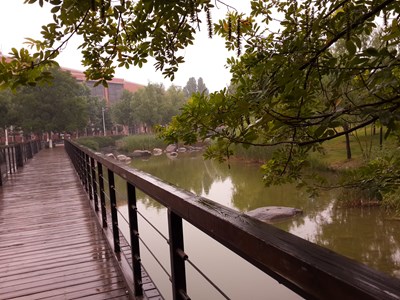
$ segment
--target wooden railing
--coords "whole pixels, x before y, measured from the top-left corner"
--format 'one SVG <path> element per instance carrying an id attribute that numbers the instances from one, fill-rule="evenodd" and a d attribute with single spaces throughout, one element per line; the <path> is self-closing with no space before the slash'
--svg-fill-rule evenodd
<path id="1" fill-rule="evenodd" d="M 35 140 L 22 143 L 14 144 L 6 146 L 0 146 L 0 186 L 7 180 L 9 175 L 15 173 L 19 168 L 23 167 L 27 160 L 32 158 L 37 153 L 42 149 L 42 145 L 40 141 Z"/>
<path id="2" fill-rule="evenodd" d="M 66 141 L 66 149 L 86 190 L 93 202 L 93 206 L 106 232 L 108 224 L 106 206 L 110 205 L 112 230 L 113 234 L 109 234 L 115 252 L 119 258 L 125 274 L 132 283 L 131 287 L 134 294 L 138 296 L 142 295 L 140 267 L 140 249 L 136 202 L 136 189 L 140 190 L 166 207 L 168 211 L 168 240 L 170 255 L 172 291 L 173 299 L 191 299 L 187 294 L 185 265 L 188 261 L 188 256 L 184 251 L 182 220 L 187 221 L 261 270 L 304 298 L 315 299 L 400 299 L 400 280 L 394 278 L 286 232 L 214 202 L 168 184 L 148 174 L 131 168 L 92 151 L 73 142 Z M 126 268 L 127 262 L 120 258 L 121 245 L 115 197 L 114 174 L 119 176 L 126 181 L 129 214 L 132 266 Z"/>

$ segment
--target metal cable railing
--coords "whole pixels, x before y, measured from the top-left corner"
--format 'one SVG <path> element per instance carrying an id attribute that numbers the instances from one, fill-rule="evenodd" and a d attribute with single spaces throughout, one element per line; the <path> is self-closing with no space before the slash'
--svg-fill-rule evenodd
<path id="1" fill-rule="evenodd" d="M 138 214 L 139 215 L 159 234 L 169 245 L 169 241 L 167 237 L 158 229 L 141 213 L 136 209 L 138 208 L 135 208 Z"/>
<path id="2" fill-rule="evenodd" d="M 353 261 L 272 226 L 261 222 L 212 201 L 170 185 L 148 174 L 134 170 L 124 165 L 114 162 L 83 147 L 66 141 L 66 148 L 86 189 L 90 189 L 90 180 L 94 188 L 99 189 L 103 222 L 103 227 L 107 227 L 105 216 L 105 202 L 110 204 L 113 232 L 114 252 L 120 252 L 118 226 L 118 213 L 116 209 L 116 194 L 120 192 L 114 188 L 114 174 L 126 180 L 129 218 L 120 218 L 125 222 L 129 221 L 133 270 L 134 295 L 142 296 L 141 266 L 139 245 L 144 245 L 170 279 L 172 283 L 173 299 L 189 299 L 187 293 L 185 264 L 189 265 L 197 272 L 225 298 L 230 299 L 215 282 L 184 253 L 183 228 L 182 222 L 185 220 L 265 273 L 304 298 L 340 298 L 345 290 L 348 299 L 397 299 L 394 295 L 400 294 L 400 285 L 398 280 Z M 136 209 L 136 188 L 168 209 L 168 239 L 147 218 L 145 219 L 169 245 L 171 268 L 170 275 L 149 246 L 139 237 L 138 216 L 145 217 Z M 98 167 L 98 185 L 93 183 L 94 178 L 89 176 L 86 163 L 90 157 L 95 159 Z M 103 176 L 103 164 L 107 171 Z M 346 272 L 343 271 L 342 265 L 346 265 Z M 319 285 L 314 284 L 317 277 Z M 281 260 L 288 262 L 282 265 Z M 296 273 L 291 270 L 301 270 Z"/>
<path id="3" fill-rule="evenodd" d="M 155 260 L 157 263 L 165 273 L 168 277 L 171 282 L 171 274 L 169 274 L 167 270 L 162 264 L 159 259 L 158 259 L 154 253 L 150 248 L 140 236 L 138 236 L 139 239 L 151 255 Z"/>
<path id="4" fill-rule="evenodd" d="M 185 259 L 200 275 L 212 286 L 226 299 L 232 299 L 226 295 L 209 277 L 203 272 L 202 272 L 200 268 L 199 268 L 191 261 L 187 255 L 186 254 Z"/>
<path id="5" fill-rule="evenodd" d="M 112 185 L 108 179 L 108 176 L 103 176 L 109 172 L 104 170 L 102 173 L 96 172 L 97 176 L 102 179 L 105 187 L 107 187 L 108 193 L 104 187 L 103 197 L 107 200 L 106 203 L 111 203 L 110 191 L 112 190 L 115 194 L 116 198 L 123 200 L 126 204 L 126 195 L 121 192 L 115 185 Z M 179 255 L 213 287 L 217 291 L 226 299 L 230 299 L 215 282 L 214 282 L 197 266 L 189 258 L 181 249 L 177 249 Z M 99 193 L 101 193 L 100 186 L 93 176 L 93 170 L 94 166 L 90 163 L 83 167 L 86 169 L 85 173 L 87 177 L 85 182 L 88 186 L 88 191 L 89 195 L 93 195 L 94 189 L 98 189 Z M 171 281 L 172 281 L 171 275 L 163 264 L 151 248 L 138 233 L 135 234 L 141 243 L 147 250 L 150 255 Z M 170 240 L 143 214 L 136 207 L 132 207 L 135 211 L 158 235 L 163 238 L 168 245 L 170 244 Z M 130 222 L 122 212 L 116 207 L 115 208 L 119 218 L 129 226 Z M 185 299 L 190 299 L 190 298 L 185 291 L 180 291 L 180 295 Z M 126 243 L 127 240 L 123 232 L 118 228 L 119 233 Z M 125 251 L 120 251 L 128 260 L 129 256 Z M 111 221 L 107 221 L 109 227 L 113 225 Z M 137 258 L 141 266 L 142 264 L 141 259 Z M 108 214 L 107 220 L 110 220 L 110 215 Z M 89 190 L 91 186 L 93 190 Z M 133 269 L 133 268 L 130 264 L 130 268 Z"/>

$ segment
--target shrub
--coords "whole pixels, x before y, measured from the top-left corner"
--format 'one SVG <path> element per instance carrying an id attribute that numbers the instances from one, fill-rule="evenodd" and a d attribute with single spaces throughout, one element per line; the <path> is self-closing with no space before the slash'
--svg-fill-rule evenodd
<path id="1" fill-rule="evenodd" d="M 118 149 L 126 152 L 130 152 L 134 150 L 151 150 L 155 148 L 164 148 L 167 146 L 166 142 L 158 138 L 156 135 L 147 134 L 145 135 L 138 135 L 126 136 L 122 138 L 122 139 L 118 141 Z"/>
<path id="2" fill-rule="evenodd" d="M 77 140 L 78 143 L 91 149 L 94 150 L 98 151 L 100 149 L 99 145 L 100 144 L 92 139 L 81 138 Z"/>
<path id="3" fill-rule="evenodd" d="M 94 150 L 99 150 L 103 148 L 111 146 L 115 146 L 116 140 L 122 139 L 121 138 L 121 136 L 93 136 L 89 137 L 82 137 L 78 139 L 77 140 L 78 143 Z"/>

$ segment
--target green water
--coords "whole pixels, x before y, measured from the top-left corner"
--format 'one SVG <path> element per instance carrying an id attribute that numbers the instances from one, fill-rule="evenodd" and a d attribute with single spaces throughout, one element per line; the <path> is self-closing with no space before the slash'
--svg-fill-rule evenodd
<path id="1" fill-rule="evenodd" d="M 335 205 L 335 196 L 333 192 L 327 192 L 314 199 L 290 185 L 268 188 L 263 187 L 259 166 L 236 161 L 230 162 L 230 166 L 211 161 L 204 161 L 201 155 L 185 153 L 173 159 L 162 156 L 152 157 L 148 160 L 134 160 L 130 166 L 143 170 L 175 185 L 239 211 L 246 211 L 265 206 L 286 206 L 299 208 L 304 211 L 303 215 L 274 225 L 280 228 L 346 256 L 366 264 L 371 267 L 394 276 L 400 277 L 400 221 L 396 221 L 391 214 L 379 208 L 340 208 Z M 228 250 L 185 222 L 185 250 L 193 261 L 197 264 L 233 299 L 298 299 L 296 295 L 236 256 Z M 163 234 L 167 236 L 166 211 L 160 204 L 139 193 L 139 210 L 151 220 Z M 189 267 L 188 274 L 188 291 L 193 299 L 224 299 Z M 169 270 L 168 245 L 162 242 L 144 220 L 139 223 L 141 233 L 149 234 L 147 241 L 167 270 Z M 144 263 L 167 299 L 170 297 L 168 283 L 163 283 L 162 277 L 167 278 L 162 269 L 149 263 Z M 120 210 L 126 215 L 126 206 L 120 202 Z M 147 253 L 143 253 L 144 260 L 152 261 Z"/>

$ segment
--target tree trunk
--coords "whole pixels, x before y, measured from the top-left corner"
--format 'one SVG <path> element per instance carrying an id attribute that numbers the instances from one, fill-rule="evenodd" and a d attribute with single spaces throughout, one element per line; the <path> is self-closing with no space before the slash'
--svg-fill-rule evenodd
<path id="1" fill-rule="evenodd" d="M 350 138 L 349 133 L 347 133 L 345 134 L 346 142 L 346 149 L 347 159 L 351 159 L 352 155 L 351 153 Z M 349 128 L 348 124 L 346 122 L 343 126 L 344 131 L 347 131 Z"/>

